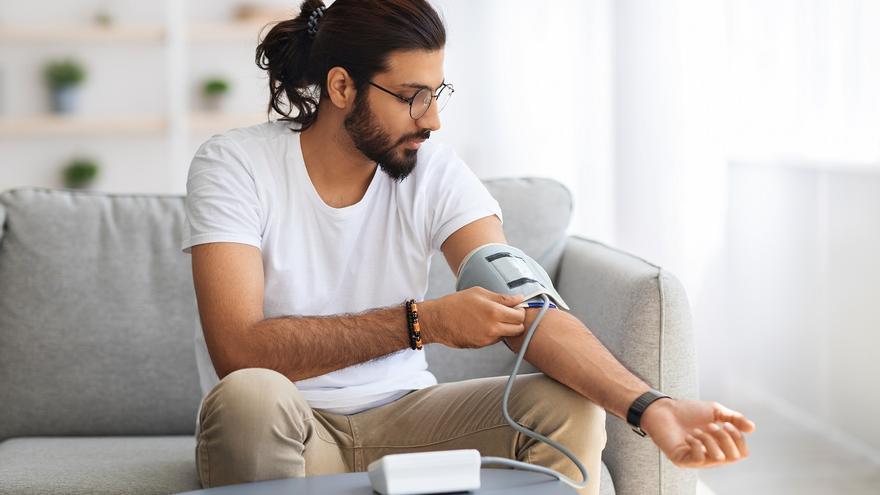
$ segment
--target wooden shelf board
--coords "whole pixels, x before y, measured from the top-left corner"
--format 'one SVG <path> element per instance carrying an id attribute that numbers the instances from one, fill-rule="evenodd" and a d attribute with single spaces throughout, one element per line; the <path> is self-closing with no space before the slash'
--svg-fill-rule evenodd
<path id="1" fill-rule="evenodd" d="M 116 25 L 104 26 L 84 24 L 80 25 L 66 24 L 58 25 L 38 25 L 24 26 L 0 25 L 0 41 L 7 42 L 57 42 L 61 41 L 72 42 L 113 41 L 141 41 L 160 42 L 165 38 L 165 29 L 160 25 Z"/>
<path id="2" fill-rule="evenodd" d="M 188 26 L 188 38 L 193 42 L 216 41 L 250 41 L 255 43 L 262 32 L 264 36 L 270 27 L 263 29 L 268 23 L 264 21 L 255 22 L 249 21 L 228 21 L 230 22 L 212 23 L 193 23 Z"/>
<path id="3" fill-rule="evenodd" d="M 72 24 L 61 24 L 31 25 L 21 26 L 0 24 L 0 41 L 12 43 L 19 42 L 73 42 L 120 41 L 162 42 L 166 36 L 166 29 L 161 25 L 114 25 L 105 26 L 85 24 L 80 25 Z M 264 20 L 256 21 L 233 21 L 223 22 L 203 22 L 191 23 L 184 28 L 188 39 L 193 42 L 216 41 L 256 41 L 266 26 L 273 23 Z"/>
<path id="4" fill-rule="evenodd" d="M 105 134 L 109 135 L 139 133 L 156 133 L 164 131 L 167 126 L 165 118 L 161 116 L 92 116 L 37 115 L 33 116 L 8 116 L 0 118 L 0 137 L 15 137 L 57 135 L 76 135 Z"/>
<path id="5" fill-rule="evenodd" d="M 8 116 L 0 117 L 0 138 L 48 136 L 142 134 L 158 133 L 166 131 L 168 127 L 167 117 L 160 115 L 128 116 L 36 115 L 27 116 Z M 249 113 L 193 112 L 188 115 L 188 130 L 192 132 L 218 132 L 229 129 L 248 126 L 266 122 L 267 118 L 265 114 L 260 112 Z"/>
<path id="6" fill-rule="evenodd" d="M 194 112 L 190 114 L 190 130 L 195 131 L 220 131 L 240 127 L 244 127 L 266 122 L 267 118 L 265 113 L 232 114 L 219 112 Z"/>

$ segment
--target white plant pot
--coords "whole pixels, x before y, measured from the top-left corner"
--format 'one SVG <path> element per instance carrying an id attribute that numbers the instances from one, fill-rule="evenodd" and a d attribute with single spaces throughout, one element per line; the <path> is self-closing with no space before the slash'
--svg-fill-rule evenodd
<path id="1" fill-rule="evenodd" d="M 71 114 L 76 112 L 78 108 L 79 94 L 79 89 L 77 86 L 70 85 L 51 89 L 51 108 L 53 112 L 63 114 Z"/>
<path id="2" fill-rule="evenodd" d="M 203 95 L 203 102 L 204 110 L 210 112 L 223 112 L 225 108 L 226 104 L 226 99 L 225 95 Z"/>

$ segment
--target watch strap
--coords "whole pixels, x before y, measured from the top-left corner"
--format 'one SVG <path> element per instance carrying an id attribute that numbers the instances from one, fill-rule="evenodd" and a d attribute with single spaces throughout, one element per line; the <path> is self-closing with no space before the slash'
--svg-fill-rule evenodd
<path id="1" fill-rule="evenodd" d="M 641 428 L 640 424 L 642 415 L 648 406 L 655 401 L 661 398 L 671 398 L 670 396 L 656 390 L 651 389 L 638 397 L 631 405 L 627 413 L 627 420 L 634 432 L 645 438 L 648 434 Z"/>

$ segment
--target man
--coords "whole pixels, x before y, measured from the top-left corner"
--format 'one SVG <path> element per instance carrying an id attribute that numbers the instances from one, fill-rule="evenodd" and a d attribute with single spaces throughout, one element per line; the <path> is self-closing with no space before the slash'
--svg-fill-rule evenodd
<path id="1" fill-rule="evenodd" d="M 458 348 L 477 348 L 503 341 L 516 352 L 539 309 L 521 307 L 522 299 L 476 287 L 424 302 L 429 262 L 434 252 L 442 252 L 454 274 L 469 251 L 488 243 L 507 243 L 497 202 L 450 148 L 425 140 L 440 127 L 439 111 L 454 90 L 443 76 L 445 30 L 435 11 L 423 0 L 338 0 L 328 9 L 318 0 L 306 0 L 296 18 L 276 24 L 257 48 L 257 63 L 270 74 L 271 107 L 289 118 L 215 135 L 199 149 L 190 167 L 183 248 L 191 255 L 202 330 L 196 334 L 198 363 L 204 398 L 199 412 L 196 457 L 203 487 L 255 480 L 364 470 L 371 461 L 390 453 L 476 448 L 485 456 L 507 457 L 551 467 L 576 480 L 582 479 L 572 463 L 553 448 L 520 435 L 506 424 L 499 409 L 506 376 L 440 384 L 427 369 L 423 351 L 411 345 L 404 300 L 416 298 L 423 341 Z M 511 415 L 522 424 L 557 441 L 578 455 L 591 475 L 584 493 L 597 495 L 606 410 L 623 419 L 651 387 L 625 369 L 577 319 L 560 308 L 548 310 L 530 345 L 525 358 L 543 372 L 519 377 L 511 395 Z M 659 398 L 642 410 L 640 426 L 676 466 L 705 467 L 733 462 L 749 455 L 743 435 L 756 427 L 741 414 L 713 402 Z"/>

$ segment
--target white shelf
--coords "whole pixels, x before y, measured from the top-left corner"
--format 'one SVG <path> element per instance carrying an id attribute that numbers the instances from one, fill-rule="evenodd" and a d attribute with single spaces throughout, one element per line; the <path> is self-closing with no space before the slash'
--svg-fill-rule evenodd
<path id="1" fill-rule="evenodd" d="M 162 42 L 165 37 L 165 28 L 160 25 L 111 25 L 107 26 L 89 25 L 60 24 L 58 25 L 40 25 L 22 26 L 0 25 L 0 42 L 12 43 L 35 42 L 98 42 L 119 41 L 142 42 Z"/>

